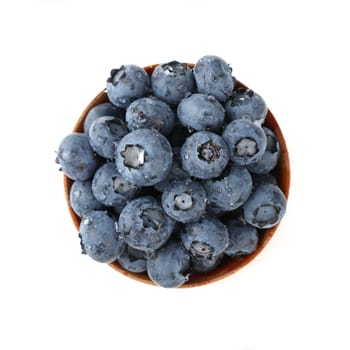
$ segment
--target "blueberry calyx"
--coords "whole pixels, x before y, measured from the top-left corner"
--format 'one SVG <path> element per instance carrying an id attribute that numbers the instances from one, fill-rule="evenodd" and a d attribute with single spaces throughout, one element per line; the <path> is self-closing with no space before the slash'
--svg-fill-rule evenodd
<path id="1" fill-rule="evenodd" d="M 280 208 L 271 204 L 264 204 L 254 210 L 254 217 L 253 222 L 254 224 L 258 223 L 261 225 L 268 225 L 277 222 L 279 216 Z"/>
<path id="2" fill-rule="evenodd" d="M 235 147 L 234 151 L 236 156 L 243 157 L 251 157 L 256 154 L 259 150 L 256 141 L 248 137 L 249 138 L 243 138 L 238 141 Z"/>
<path id="3" fill-rule="evenodd" d="M 210 259 L 212 256 L 213 251 L 213 247 L 212 247 L 207 243 L 197 241 L 193 241 L 190 248 L 190 253 L 195 257 L 198 259 L 203 259 L 205 258 Z"/>
<path id="4" fill-rule="evenodd" d="M 118 176 L 114 178 L 113 179 L 113 185 L 114 191 L 122 195 L 126 194 L 135 190 L 138 187 L 125 180 L 119 176 Z"/>
<path id="5" fill-rule="evenodd" d="M 124 165 L 130 168 L 137 169 L 143 165 L 145 165 L 144 164 L 146 160 L 146 153 L 143 147 L 142 147 L 138 145 L 126 145 L 125 149 L 121 153 L 121 155 L 124 159 Z"/>
<path id="6" fill-rule="evenodd" d="M 113 84 L 111 85 L 116 86 L 119 82 L 119 81 L 123 79 L 126 75 L 124 68 L 124 66 L 122 66 L 118 69 L 112 69 L 110 73 L 110 77 L 107 80 L 107 82 Z"/>
<path id="7" fill-rule="evenodd" d="M 180 194 L 179 194 L 174 197 L 174 209 L 176 210 L 183 211 L 187 210 L 191 208 L 193 204 L 192 196 L 185 192 Z"/>
<path id="8" fill-rule="evenodd" d="M 175 76 L 180 75 L 185 75 L 187 69 L 187 65 L 185 64 L 181 64 L 180 62 L 176 61 L 172 61 L 162 65 L 162 67 L 165 73 L 169 75 Z"/>
<path id="9" fill-rule="evenodd" d="M 220 146 L 215 144 L 210 140 L 198 146 L 197 151 L 197 152 L 199 159 L 206 161 L 209 163 L 219 158 L 220 156 L 220 152 L 221 148 Z"/>
<path id="10" fill-rule="evenodd" d="M 164 220 L 162 213 L 159 210 L 155 209 L 148 208 L 148 209 L 143 210 L 141 214 L 141 217 L 143 224 L 144 227 L 147 228 L 149 227 L 155 230 L 159 230 Z"/>
<path id="11" fill-rule="evenodd" d="M 112 134 L 117 136 L 121 138 L 122 137 L 128 132 L 128 130 L 126 126 L 122 121 L 123 120 L 116 118 L 112 118 L 114 119 L 106 120 L 105 119 L 105 123 L 106 127 Z"/>

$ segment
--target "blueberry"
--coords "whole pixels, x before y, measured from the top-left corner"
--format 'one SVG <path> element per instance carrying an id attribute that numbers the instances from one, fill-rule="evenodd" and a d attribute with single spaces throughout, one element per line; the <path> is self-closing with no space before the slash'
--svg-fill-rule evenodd
<path id="1" fill-rule="evenodd" d="M 201 184 L 190 179 L 185 179 L 183 180 L 176 180 L 170 183 L 166 186 L 162 195 L 162 206 L 167 215 L 180 222 L 184 223 L 199 220 L 201 216 L 205 213 L 207 197 L 207 193 L 206 192 Z"/>
<path id="2" fill-rule="evenodd" d="M 70 178 L 74 180 L 79 180 L 83 181 L 91 179 L 100 163 L 99 159 L 96 155 L 89 142 L 88 136 L 86 134 L 73 132 L 65 137 L 60 143 L 57 154 L 57 161 L 60 165 L 64 173 Z"/>
<path id="3" fill-rule="evenodd" d="M 178 105 L 177 110 L 177 114 L 180 121 L 184 126 L 191 128 L 198 131 L 205 130 L 209 130 L 214 131 L 219 130 L 223 124 L 225 117 L 225 111 L 222 105 L 218 102 L 214 96 L 199 93 L 195 93 L 186 98 L 182 99 Z"/>
<path id="4" fill-rule="evenodd" d="M 180 242 L 176 240 L 170 240 L 165 246 L 154 252 L 150 255 L 147 261 L 147 272 L 150 279 L 159 286 L 166 288 L 174 288 L 179 287 L 188 281 L 191 262 L 190 254 L 185 250 Z"/>
<path id="5" fill-rule="evenodd" d="M 118 261 L 121 266 L 128 271 L 136 273 L 146 272 L 146 259 L 145 252 L 136 249 L 131 247 L 126 244 L 123 252 L 119 258 L 118 257 Z"/>
<path id="6" fill-rule="evenodd" d="M 117 117 L 123 120 L 124 120 L 125 114 L 125 110 L 117 107 L 112 104 L 109 102 L 107 102 L 96 105 L 89 110 L 84 120 L 84 126 L 83 124 L 84 132 L 88 134 L 90 128 L 92 124 L 96 119 L 100 117 L 105 116 Z"/>
<path id="7" fill-rule="evenodd" d="M 230 159 L 236 164 L 244 166 L 254 163 L 261 159 L 265 151 L 267 142 L 266 136 L 264 131 L 261 127 L 246 119 L 239 119 L 231 122 L 226 126 L 222 134 L 222 136 L 226 142 L 229 149 Z"/>
<path id="8" fill-rule="evenodd" d="M 149 77 L 144 69 L 140 67 L 135 65 L 130 64 L 128 65 L 124 65 L 117 69 L 113 69 L 110 74 L 110 76 L 107 80 L 107 94 L 109 99 L 111 103 L 118 107 L 127 108 L 132 101 L 138 98 L 146 96 L 148 94 L 150 87 L 150 81 Z"/>
<path id="9" fill-rule="evenodd" d="M 202 57 L 196 64 L 194 68 L 194 76 L 198 92 L 214 96 L 219 102 L 225 102 L 229 97 L 231 95 L 235 85 L 235 79 L 231 73 L 231 69 L 227 63 L 221 58 L 217 56 L 212 55 L 208 55 Z"/>
<path id="10" fill-rule="evenodd" d="M 271 184 L 258 184 L 252 194 L 244 204 L 243 207 L 243 212 L 245 221 L 254 226 L 261 229 L 270 228 L 278 224 L 284 216 L 286 209 L 286 198 L 283 192 L 278 186 Z"/>
<path id="11" fill-rule="evenodd" d="M 92 180 L 82 181 L 76 180 L 72 185 L 70 189 L 70 204 L 75 213 L 80 217 L 84 216 L 84 215 L 93 210 L 100 210 L 104 209 L 104 205 L 95 198 L 92 191 Z"/>
<path id="12" fill-rule="evenodd" d="M 142 128 L 131 132 L 123 137 L 118 146 L 115 159 L 117 167 L 122 176 L 133 184 L 140 186 L 151 186 L 165 179 L 170 171 L 173 157 L 171 146 L 167 139 L 161 134 L 155 130 Z"/>
<path id="13" fill-rule="evenodd" d="M 208 205 L 215 208 L 225 211 L 231 211 L 238 208 L 247 200 L 251 193 L 253 184 L 251 176 L 247 169 L 243 167 L 233 165 L 235 166 L 228 166 L 219 178 L 216 178 L 203 181 L 203 184 L 208 194 Z"/>
<path id="14" fill-rule="evenodd" d="M 192 69 L 186 64 L 175 61 L 170 62 L 158 65 L 154 70 L 151 76 L 151 85 L 153 94 L 160 99 L 171 105 L 177 104 L 189 93 L 193 93 L 195 86 Z"/>
<path id="15" fill-rule="evenodd" d="M 185 247 L 195 259 L 202 259 L 204 258 L 211 259 L 222 254 L 227 247 L 229 238 L 227 228 L 219 219 L 212 217 L 202 217 L 199 221 L 185 224 L 181 233 L 181 239 Z"/>
<path id="16" fill-rule="evenodd" d="M 248 255 L 255 251 L 257 249 L 259 237 L 257 228 L 245 222 L 241 216 L 238 216 L 225 222 L 229 232 L 229 244 L 225 251 L 226 255 L 233 257 L 233 256 Z"/>
<path id="17" fill-rule="evenodd" d="M 217 256 L 211 256 L 198 259 L 199 258 L 192 258 L 192 270 L 201 273 L 211 271 L 218 267 L 218 266 L 221 262 L 224 256 L 223 252 L 222 254 L 221 254 Z"/>
<path id="18" fill-rule="evenodd" d="M 252 90 L 243 87 L 235 90 L 230 98 L 225 105 L 226 114 L 229 120 L 231 121 L 239 119 L 248 119 L 254 122 L 259 125 L 261 125 L 264 123 L 267 113 L 267 106 L 263 98 Z"/>
<path id="19" fill-rule="evenodd" d="M 280 156 L 280 147 L 279 142 L 275 134 L 267 127 L 263 127 L 267 139 L 267 143 L 265 151 L 261 159 L 254 163 L 248 165 L 247 168 L 250 172 L 254 173 L 261 174 L 267 173 L 273 170 L 277 164 Z"/>
<path id="20" fill-rule="evenodd" d="M 114 162 L 107 162 L 100 167 L 96 172 L 93 178 L 92 185 L 92 190 L 94 195 L 96 199 L 102 203 L 107 206 L 124 206 L 128 200 L 132 199 L 137 195 L 139 191 L 139 187 L 129 182 L 123 178 L 117 169 Z"/>
<path id="21" fill-rule="evenodd" d="M 128 133 L 128 129 L 126 125 L 123 120 L 117 117 L 105 116 L 96 119 L 92 124 L 88 133 L 89 139 L 90 144 L 97 154 L 107 159 L 113 159 L 114 157 L 117 146 L 122 137 Z"/>
<path id="22" fill-rule="evenodd" d="M 119 226 L 126 243 L 132 247 L 144 251 L 151 251 L 159 248 L 166 243 L 173 231 L 174 227 L 174 221 L 165 214 L 159 202 L 154 198 L 150 196 L 144 196 L 131 200 L 124 208 L 120 214 L 119 219 Z"/>
<path id="23" fill-rule="evenodd" d="M 187 138 L 180 151 L 182 166 L 184 170 L 192 176 L 201 179 L 207 179 L 219 176 L 226 166 L 229 160 L 229 154 L 227 146 L 222 137 L 212 132 L 206 131 L 198 131 Z"/>
<path id="24" fill-rule="evenodd" d="M 83 217 L 80 226 L 80 231 L 79 236 L 81 241 L 82 253 L 87 255 L 98 262 L 106 263 L 110 263 L 116 260 L 122 253 L 124 249 L 124 242 L 119 237 L 119 232 L 117 232 L 116 220 L 105 211 L 92 211 Z"/>
<path id="25" fill-rule="evenodd" d="M 132 102 L 129 106 L 126 111 L 126 121 L 130 132 L 139 128 L 151 128 L 155 129 L 165 135 L 169 134 L 174 126 L 175 115 L 173 111 L 168 104 L 163 101 L 153 96 L 149 97 L 144 97 L 136 100 Z"/>

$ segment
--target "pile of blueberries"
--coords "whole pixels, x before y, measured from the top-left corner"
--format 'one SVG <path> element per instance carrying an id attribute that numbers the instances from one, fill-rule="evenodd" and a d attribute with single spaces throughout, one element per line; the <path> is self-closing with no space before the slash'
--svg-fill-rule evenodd
<path id="1" fill-rule="evenodd" d="M 268 109 L 262 97 L 253 91 L 238 84 L 229 65 L 220 56 L 206 55 L 193 66 L 175 61 L 158 65 L 150 75 L 141 67 L 130 64 L 112 70 L 107 82 L 106 91 L 109 102 L 99 104 L 90 109 L 84 121 L 84 133 L 72 132 L 61 141 L 57 153 L 57 161 L 65 174 L 74 181 L 70 190 L 70 206 L 81 219 L 79 236 L 82 252 L 98 262 L 108 263 L 117 262 L 125 269 L 134 273 L 146 272 L 151 280 L 158 285 L 167 288 L 178 287 L 187 282 L 192 273 L 203 273 L 217 268 L 224 258 L 248 255 L 257 249 L 260 230 L 270 228 L 279 223 L 286 211 L 286 199 L 272 173 L 278 162 L 280 154 L 280 144 L 274 132 L 264 125 Z"/>

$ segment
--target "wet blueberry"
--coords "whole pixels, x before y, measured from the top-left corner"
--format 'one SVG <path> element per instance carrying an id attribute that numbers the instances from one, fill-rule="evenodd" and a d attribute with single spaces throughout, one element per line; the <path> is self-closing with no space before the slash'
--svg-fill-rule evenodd
<path id="1" fill-rule="evenodd" d="M 226 126 L 222 134 L 222 136 L 228 145 L 230 158 L 235 164 L 246 166 L 256 162 L 261 159 L 265 151 L 267 142 L 265 133 L 262 128 L 251 121 L 246 119 L 239 119 L 231 122 Z"/>
<path id="2" fill-rule="evenodd" d="M 206 131 L 198 131 L 187 138 L 180 151 L 182 166 L 185 171 L 192 176 L 201 179 L 207 179 L 219 176 L 226 166 L 229 160 L 229 154 L 227 146 L 222 137 L 212 132 Z"/>
<path id="3" fill-rule="evenodd" d="M 194 258 L 199 259 L 205 258 L 210 259 L 213 257 L 217 257 L 223 253 L 227 246 L 229 237 L 227 227 L 218 219 L 214 217 L 202 217 L 199 221 L 185 224 L 181 233 L 181 239 L 185 247 L 191 254 Z"/>
<path id="4" fill-rule="evenodd" d="M 85 181 L 91 179 L 100 163 L 99 159 L 96 155 L 89 142 L 88 137 L 86 134 L 74 132 L 66 136 L 60 143 L 57 154 L 57 161 L 60 165 L 64 173 L 71 179 Z"/>
<path id="5" fill-rule="evenodd" d="M 264 184 L 262 183 L 257 185 L 252 194 L 244 204 L 243 207 L 243 212 L 245 221 L 254 226 L 261 229 L 271 228 L 279 223 L 284 215 L 286 210 L 286 198 L 283 192 L 278 186 L 271 184 Z"/>
<path id="6" fill-rule="evenodd" d="M 196 64 L 194 68 L 194 75 L 197 88 L 197 92 L 215 96 L 214 97 L 220 102 L 224 102 L 228 99 L 232 92 L 234 88 L 235 84 L 235 79 L 232 75 L 231 69 L 227 63 L 221 58 L 217 56 L 212 55 L 208 55 L 202 57 Z"/>
<path id="7" fill-rule="evenodd" d="M 225 111 L 222 105 L 218 102 L 214 96 L 199 93 L 195 93 L 186 98 L 182 99 L 178 105 L 177 110 L 177 114 L 180 121 L 184 126 L 191 128 L 198 131 L 204 130 L 208 130 L 215 131 L 219 130 L 223 124 L 225 117 Z"/>
<path id="8" fill-rule="evenodd" d="M 139 129 L 131 132 L 122 138 L 118 146 L 116 154 L 116 164 L 119 171 L 124 178 L 138 186 L 151 186 L 165 179 L 169 173 L 171 168 L 173 155 L 171 146 L 167 138 L 157 131 L 150 129 Z"/>
<path id="9" fill-rule="evenodd" d="M 267 107 L 265 102 L 262 97 L 250 89 L 244 88 L 243 87 L 235 90 L 230 98 L 225 105 L 226 114 L 229 120 L 231 121 L 239 119 L 248 119 L 254 122 L 259 125 L 263 124 L 265 120 L 267 113 Z"/>
<path id="10" fill-rule="evenodd" d="M 208 204 L 210 207 L 225 211 L 231 211 L 236 209 L 242 205 L 247 200 L 251 193 L 253 184 L 251 176 L 246 168 L 239 166 L 228 166 L 219 178 L 210 179 L 202 182 L 208 194 Z"/>
<path id="11" fill-rule="evenodd" d="M 179 287 L 188 281 L 191 261 L 190 255 L 184 248 L 180 242 L 176 240 L 170 240 L 165 246 L 154 252 L 150 255 L 147 261 L 147 272 L 150 279 L 159 286 L 166 288 L 174 288 Z"/>
<path id="12" fill-rule="evenodd" d="M 127 108 L 133 100 L 147 95 L 149 91 L 150 87 L 150 81 L 149 77 L 146 72 L 143 68 L 135 65 L 130 64 L 128 65 L 124 65 L 117 69 L 112 69 L 110 76 L 107 81 L 107 94 L 109 99 L 111 103 L 118 107 Z"/>
<path id="13" fill-rule="evenodd" d="M 70 204 L 75 213 L 80 217 L 84 216 L 84 215 L 93 210 L 100 210 L 104 209 L 104 205 L 95 198 L 92 191 L 92 180 L 82 181 L 76 180 L 72 185 L 70 191 Z"/>
<path id="14" fill-rule="evenodd" d="M 125 118 L 129 129 L 131 131 L 141 128 L 151 128 L 156 130 L 165 135 L 168 135 L 174 127 L 175 116 L 173 111 L 168 104 L 161 100 L 153 96 L 151 97 L 144 97 L 136 100 L 131 103 L 127 109 Z"/>
<path id="15" fill-rule="evenodd" d="M 83 217 L 80 226 L 80 231 L 79 236 L 81 241 L 82 253 L 87 255 L 96 261 L 104 263 L 110 263 L 116 260 L 122 253 L 124 249 L 124 241 L 119 239 L 119 234 L 117 231 L 115 219 L 109 215 L 106 211 L 92 211 Z"/>
<path id="16" fill-rule="evenodd" d="M 181 63 L 177 61 L 172 61 L 170 62 L 158 65 L 154 70 L 151 77 L 151 85 L 153 94 L 160 99 L 171 105 L 176 105 L 188 94 L 193 92 L 195 87 L 194 79 L 192 69 L 185 63 Z"/>
<path id="17" fill-rule="evenodd" d="M 170 217 L 166 215 L 158 201 L 149 195 L 144 197 L 139 197 L 130 201 L 124 208 L 120 214 L 119 219 L 119 226 L 126 243 L 132 247 L 144 251 L 152 251 L 159 248 L 166 243 L 173 231 L 174 227 L 174 222 Z"/>

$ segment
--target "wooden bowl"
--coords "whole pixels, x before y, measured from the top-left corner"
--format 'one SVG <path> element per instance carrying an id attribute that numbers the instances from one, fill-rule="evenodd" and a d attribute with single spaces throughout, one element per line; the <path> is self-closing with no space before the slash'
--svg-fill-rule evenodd
<path id="1" fill-rule="evenodd" d="M 195 273 L 191 275 L 188 282 L 181 286 L 181 288 L 195 287 L 205 285 L 225 278 L 235 273 L 254 259 L 265 247 L 275 233 L 279 225 L 277 225 L 270 229 L 260 230 L 259 237 L 259 241 L 257 249 L 251 255 L 233 258 L 225 257 L 219 266 L 215 269 L 206 273 Z M 267 117 L 264 125 L 271 129 L 275 134 L 279 140 L 281 151 L 279 162 L 273 172 L 277 180 L 279 186 L 288 199 L 290 183 L 290 167 L 288 151 L 284 137 L 280 128 L 273 114 L 268 109 Z M 104 89 L 91 101 L 82 113 L 75 125 L 73 129 L 74 132 L 83 132 L 83 126 L 86 116 L 91 108 L 101 103 L 110 102 Z M 145 283 L 155 285 L 148 277 L 146 273 L 133 273 L 126 270 L 119 265 L 118 262 L 107 264 L 120 273 L 135 280 Z M 79 228 L 81 219 L 75 213 L 70 205 L 69 193 L 73 181 L 64 174 L 64 190 L 69 212 L 76 228 L 79 232 Z M 143 68 L 150 76 L 157 64 Z M 242 83 L 237 81 L 236 86 L 247 87 Z M 193 68 L 194 64 L 188 64 Z"/>

